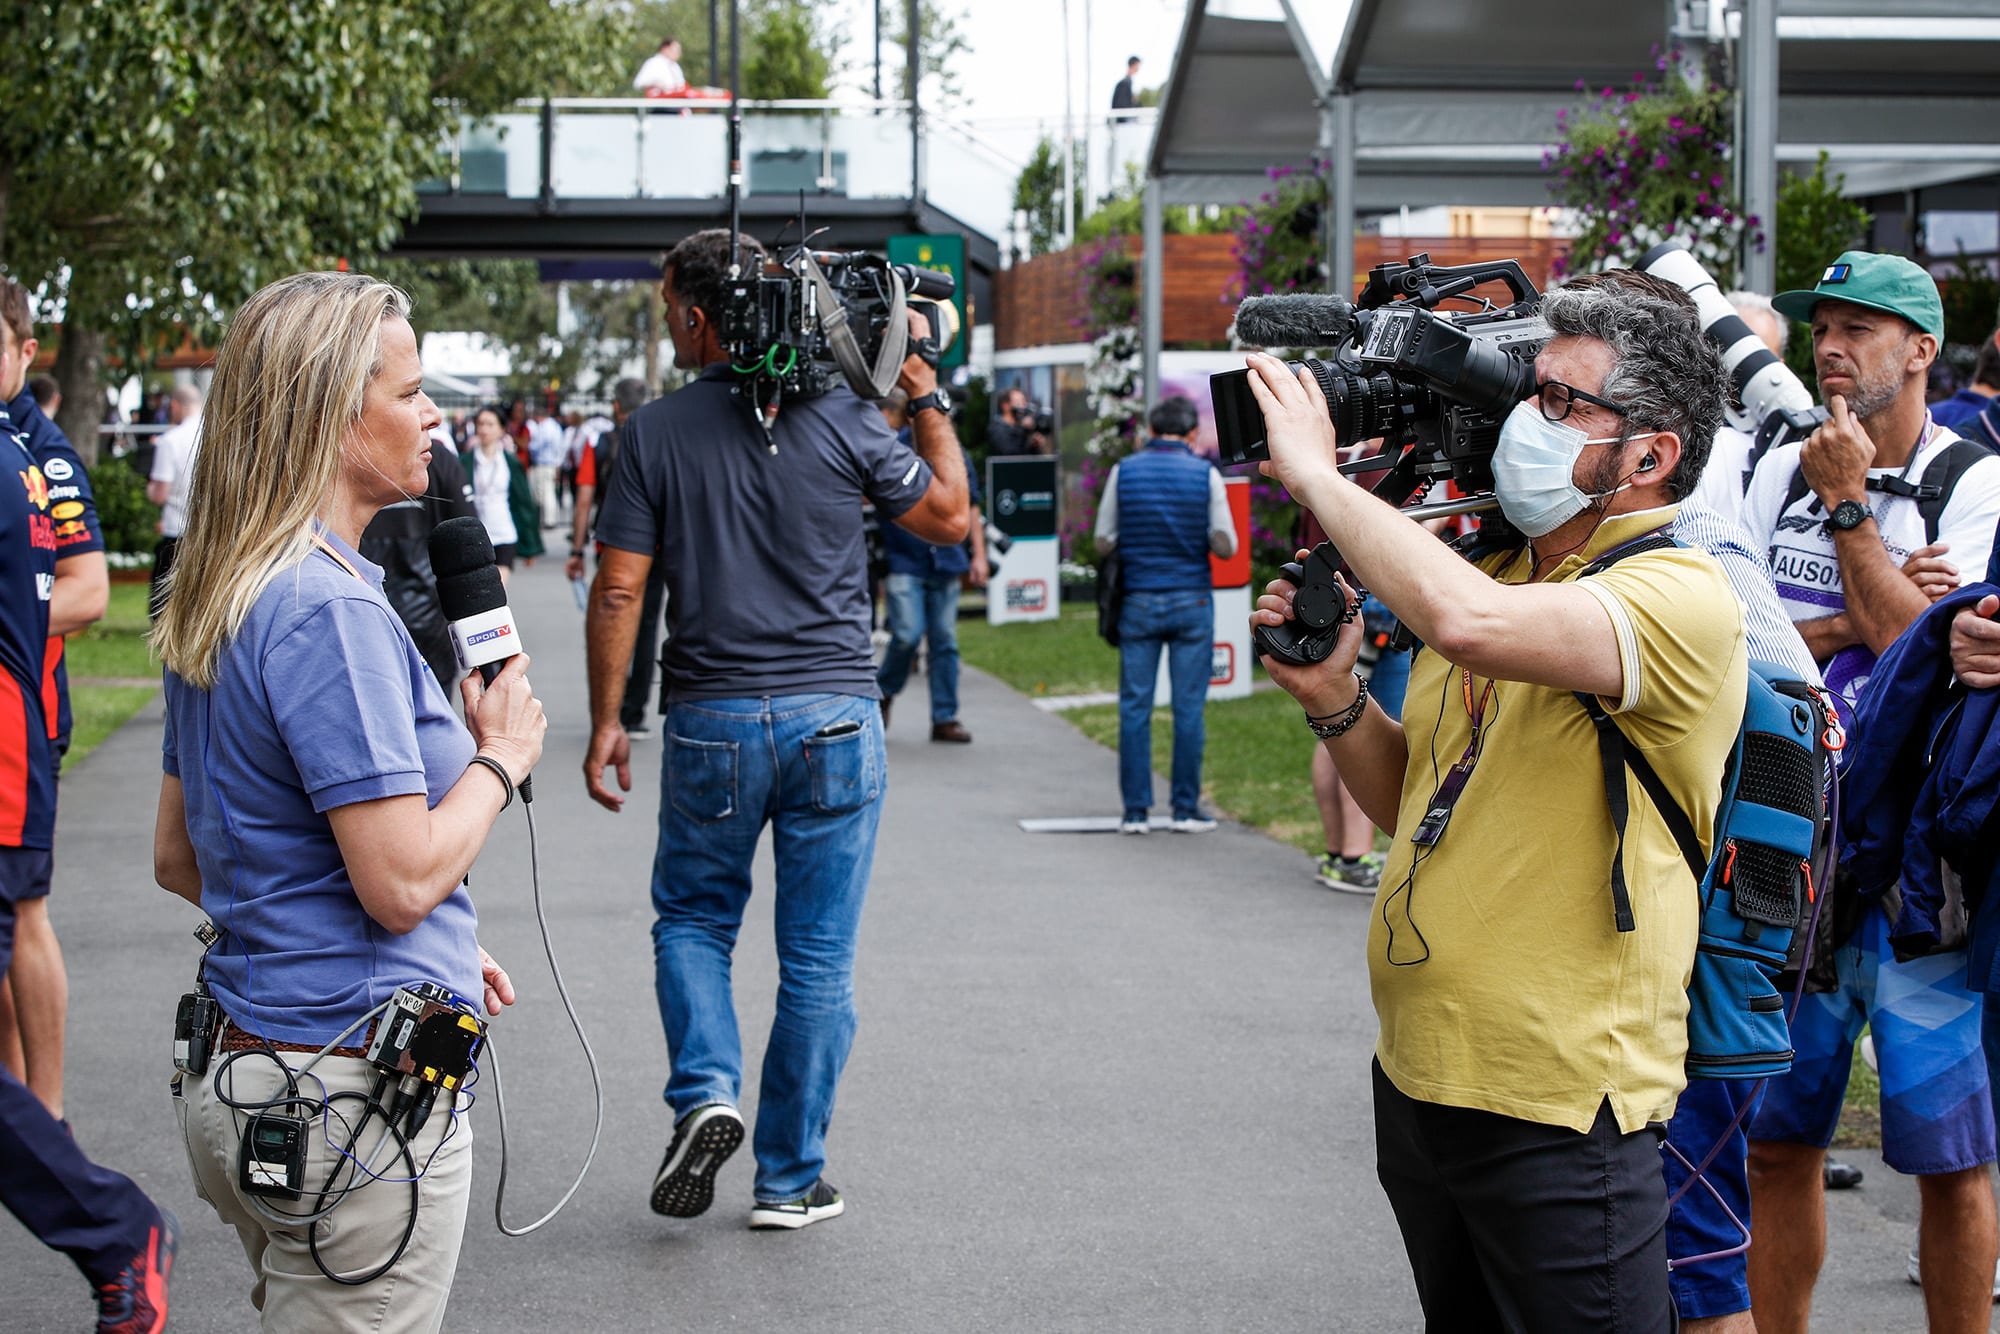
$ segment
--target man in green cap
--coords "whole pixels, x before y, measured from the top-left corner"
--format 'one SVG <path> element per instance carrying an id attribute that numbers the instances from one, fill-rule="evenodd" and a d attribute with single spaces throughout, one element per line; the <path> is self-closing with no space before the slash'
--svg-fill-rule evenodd
<path id="1" fill-rule="evenodd" d="M 1831 418 L 1802 443 L 1773 450 L 1757 465 L 1744 502 L 1745 528 L 1768 549 L 1779 596 L 1848 711 L 1865 690 L 1877 656 L 1966 572 L 1984 575 L 2000 517 L 2000 457 L 1934 423 L 1925 405 L 1926 376 L 1943 340 L 1943 312 L 1936 285 L 1924 268 L 1898 256 L 1850 250 L 1824 269 L 1815 287 L 1774 297 L 1779 312 L 1810 323 L 1819 385 Z M 1879 903 L 1868 905 L 1850 935 L 1821 944 L 1834 950 L 1838 990 L 1807 996 L 1793 1020 L 1794 1068 L 1769 1084 L 1749 1127 L 1751 1186 L 1758 1230 L 1748 1267 L 1756 1326 L 1764 1334 L 1804 1334 L 1825 1242 L 1821 1165 L 1837 1124 L 1856 1039 L 1870 1025 L 1881 1080 L 1882 1154 L 1889 1168 L 1920 1178 L 1919 1265 L 1930 1330 L 1987 1330 L 2000 1240 L 1990 1176 L 1996 1133 L 1981 1038 L 1982 995 L 1967 988 L 1964 949 L 1899 961 L 1889 939 L 1889 918 Z M 1838 905 L 1822 922 L 1843 921 Z"/>

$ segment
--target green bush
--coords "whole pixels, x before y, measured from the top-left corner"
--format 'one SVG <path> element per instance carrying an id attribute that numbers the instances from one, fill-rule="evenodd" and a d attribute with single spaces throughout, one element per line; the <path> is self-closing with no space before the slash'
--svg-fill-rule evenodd
<path id="1" fill-rule="evenodd" d="M 125 459 L 112 459 L 101 462 L 89 470 L 90 481 L 107 552 L 150 554 L 157 543 L 160 508 L 147 499 L 145 482 Z"/>

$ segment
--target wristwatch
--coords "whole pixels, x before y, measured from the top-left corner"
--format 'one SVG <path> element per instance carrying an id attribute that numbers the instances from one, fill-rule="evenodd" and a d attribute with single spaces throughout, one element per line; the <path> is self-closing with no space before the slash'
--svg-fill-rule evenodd
<path id="1" fill-rule="evenodd" d="M 1842 531 L 1852 531 L 1874 515 L 1871 506 L 1850 499 L 1840 501 L 1833 509 L 1827 521 L 1833 528 Z"/>
<path id="2" fill-rule="evenodd" d="M 910 400 L 908 410 L 911 416 L 925 409 L 934 409 L 948 416 L 951 410 L 951 399 L 947 389 L 941 385 L 926 395 Z"/>

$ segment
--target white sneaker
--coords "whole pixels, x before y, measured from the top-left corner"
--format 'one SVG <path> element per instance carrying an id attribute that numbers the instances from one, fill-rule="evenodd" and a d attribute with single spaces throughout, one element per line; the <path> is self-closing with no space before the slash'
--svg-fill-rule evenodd
<path id="1" fill-rule="evenodd" d="M 1171 822 L 1170 827 L 1173 832 L 1187 834 L 1208 832 L 1217 828 L 1217 821 L 1209 818 L 1198 816 L 1194 817 L 1176 817 Z"/>
<path id="2" fill-rule="evenodd" d="M 1907 1271 L 1908 1282 L 1921 1288 L 1921 1274 L 1918 1248 L 1914 1244 L 1908 1256 Z M 1996 1302 L 2000 1302 L 2000 1263 L 1996 1263 L 1996 1270 L 1992 1298 Z"/>
<path id="3" fill-rule="evenodd" d="M 1146 817 L 1123 819 L 1118 829 L 1121 835 L 1147 835 L 1150 830 L 1150 819 Z"/>

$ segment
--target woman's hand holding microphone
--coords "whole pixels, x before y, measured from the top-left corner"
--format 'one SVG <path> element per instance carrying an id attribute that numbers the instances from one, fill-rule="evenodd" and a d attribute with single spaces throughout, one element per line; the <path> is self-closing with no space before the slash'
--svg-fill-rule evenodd
<path id="1" fill-rule="evenodd" d="M 530 774 L 539 761 L 548 724 L 541 702 L 536 698 L 526 675 L 529 657 L 525 653 L 509 659 L 490 684 L 483 683 L 477 672 L 468 675 L 461 684 L 467 726 L 480 753 L 500 764 L 516 787 Z"/>

